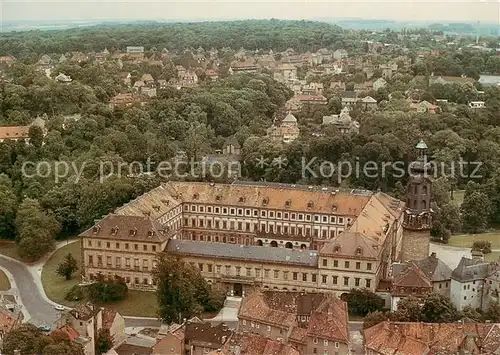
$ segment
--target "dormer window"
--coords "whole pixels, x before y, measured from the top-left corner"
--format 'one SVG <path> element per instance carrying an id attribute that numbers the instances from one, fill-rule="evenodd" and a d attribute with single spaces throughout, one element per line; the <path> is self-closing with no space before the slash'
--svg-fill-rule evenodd
<path id="1" fill-rule="evenodd" d="M 285 207 L 288 208 L 291 206 L 292 201 L 291 200 L 287 200 L 285 203 Z"/>
<path id="2" fill-rule="evenodd" d="M 93 232 L 94 234 L 98 234 L 99 233 L 101 228 L 99 224 L 97 226 L 96 224 L 93 228 Z"/>
<path id="3" fill-rule="evenodd" d="M 246 201 L 246 198 L 244 196 L 240 196 L 239 198 L 239 202 L 242 203 Z"/>
<path id="4" fill-rule="evenodd" d="M 336 211 L 338 206 L 335 204 L 333 204 L 332 207 L 332 211 Z"/>
<path id="5" fill-rule="evenodd" d="M 111 233 L 112 235 L 116 235 L 119 229 L 118 226 L 116 226 L 111 229 Z"/>
<path id="6" fill-rule="evenodd" d="M 221 201 L 222 200 L 222 196 L 221 195 L 217 195 L 216 197 L 216 201 Z"/>
<path id="7" fill-rule="evenodd" d="M 361 255 L 362 253 L 362 248 L 361 247 L 357 247 L 356 250 L 356 255 Z"/>
<path id="8" fill-rule="evenodd" d="M 135 236 L 137 234 L 137 230 L 135 227 L 133 230 L 132 228 L 129 232 L 130 237 L 131 236 Z"/>
<path id="9" fill-rule="evenodd" d="M 194 193 L 193 195 L 193 199 L 196 200 L 199 198 L 199 194 L 198 193 Z"/>
<path id="10" fill-rule="evenodd" d="M 154 209 L 158 212 L 160 211 L 160 206 L 159 205 L 156 205 L 152 206 L 153 208 Z"/>
<path id="11" fill-rule="evenodd" d="M 265 197 L 262 202 L 263 207 L 264 206 L 268 206 L 267 205 L 269 202 L 269 198 L 267 197 Z"/>
<path id="12" fill-rule="evenodd" d="M 166 199 L 161 199 L 161 202 L 164 204 L 168 206 L 170 203 L 170 201 Z"/>
<path id="13" fill-rule="evenodd" d="M 313 201 L 309 201 L 307 207 L 308 209 L 312 209 L 314 205 L 314 202 Z"/>
<path id="14" fill-rule="evenodd" d="M 341 246 L 339 245 L 335 245 L 334 250 L 335 254 L 336 253 L 340 252 L 341 248 Z"/>
<path id="15" fill-rule="evenodd" d="M 150 238 L 154 236 L 155 235 L 155 231 L 150 231 L 152 230 L 148 231 L 148 238 Z"/>

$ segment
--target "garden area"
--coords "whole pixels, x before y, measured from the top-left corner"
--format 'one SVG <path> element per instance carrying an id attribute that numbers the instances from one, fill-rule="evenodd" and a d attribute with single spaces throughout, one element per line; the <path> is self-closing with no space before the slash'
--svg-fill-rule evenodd
<path id="1" fill-rule="evenodd" d="M 46 295 L 54 302 L 71 307 L 78 303 L 78 301 L 70 301 L 66 300 L 66 295 L 74 286 L 78 286 L 80 280 L 79 275 L 81 271 L 81 248 L 80 243 L 74 242 L 59 249 L 48 260 L 42 270 L 42 282 Z M 118 311 L 121 315 L 126 316 L 156 317 L 157 304 L 156 293 L 143 291 L 129 290 L 124 300 L 116 302 L 109 302 L 99 305 L 111 309 Z M 75 260 L 78 267 L 71 280 L 67 280 L 56 273 L 59 265 L 65 258 L 68 253 L 71 253 Z"/>
<path id="2" fill-rule="evenodd" d="M 7 276 L 1 269 L 0 271 L 0 291 L 6 291 L 10 289 L 11 287 L 11 285 Z"/>

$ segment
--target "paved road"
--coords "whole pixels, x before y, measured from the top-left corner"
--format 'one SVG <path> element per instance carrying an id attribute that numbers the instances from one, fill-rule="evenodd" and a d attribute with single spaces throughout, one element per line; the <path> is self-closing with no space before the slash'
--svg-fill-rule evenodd
<path id="1" fill-rule="evenodd" d="M 53 304 L 47 302 L 40 293 L 32 275 L 24 265 L 18 262 L 12 261 L 0 255 L 0 265 L 9 271 L 15 279 L 22 303 L 31 317 L 30 322 L 37 325 L 46 324 L 52 326 L 59 316 L 57 311 L 54 308 Z"/>

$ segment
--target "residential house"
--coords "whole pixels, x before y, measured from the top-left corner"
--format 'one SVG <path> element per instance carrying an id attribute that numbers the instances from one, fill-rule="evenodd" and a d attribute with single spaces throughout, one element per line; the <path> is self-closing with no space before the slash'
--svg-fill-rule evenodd
<path id="1" fill-rule="evenodd" d="M 291 113 L 287 113 L 289 114 L 284 118 L 279 126 L 274 125 L 268 130 L 268 134 L 270 135 L 273 140 L 281 141 L 284 143 L 289 143 L 298 138 L 300 131 L 298 127 L 297 120 Z"/>
<path id="2" fill-rule="evenodd" d="M 78 63 L 80 63 L 87 60 L 88 58 L 86 55 L 81 52 L 73 52 L 71 57 L 70 60 L 70 61 Z"/>
<path id="3" fill-rule="evenodd" d="M 169 86 L 167 81 L 164 79 L 161 79 L 157 80 L 158 87 L 161 89 L 165 89 Z"/>
<path id="4" fill-rule="evenodd" d="M 274 79 L 280 82 L 287 82 L 290 80 L 296 80 L 297 78 L 297 69 L 294 65 L 287 63 L 283 64 L 280 64 L 276 69 L 274 73 Z"/>
<path id="5" fill-rule="evenodd" d="M 479 308 L 486 310 L 494 299 L 498 299 L 498 282 L 494 284 L 493 280 L 500 274 L 500 266 L 498 262 L 486 263 L 476 260 L 462 257 L 458 265 L 453 271 L 451 277 L 451 284 L 450 297 L 453 304 L 460 310 L 467 306 L 474 308 Z"/>
<path id="6" fill-rule="evenodd" d="M 439 111 L 440 107 L 432 104 L 427 101 L 422 101 L 417 103 L 413 103 L 415 102 L 410 103 L 410 110 L 421 113 L 431 113 L 433 114 Z"/>
<path id="7" fill-rule="evenodd" d="M 349 114 L 349 109 L 346 105 L 341 111 L 339 115 L 335 115 L 323 116 L 323 125 L 332 125 L 342 134 L 359 133 L 359 126 L 360 128 L 359 122 L 353 120 Z"/>
<path id="8" fill-rule="evenodd" d="M 235 334 L 228 344 L 224 348 L 208 353 L 208 355 L 283 355 L 301 355 L 301 353 L 290 344 L 284 344 L 280 341 L 270 339 L 257 334 L 247 333 L 243 334 Z"/>
<path id="9" fill-rule="evenodd" d="M 55 78 L 55 80 L 61 83 L 68 83 L 72 82 L 72 81 L 71 77 L 66 75 L 62 73 L 59 73 Z"/>
<path id="10" fill-rule="evenodd" d="M 101 309 L 102 315 L 102 328 L 108 329 L 113 340 L 114 346 L 121 344 L 125 341 L 126 336 L 125 331 L 125 321 L 123 317 L 119 313 L 114 310 L 108 309 Z"/>
<path id="11" fill-rule="evenodd" d="M 322 94 L 323 92 L 324 84 L 320 82 L 311 82 L 308 84 L 306 84 L 301 87 L 301 93 L 305 95 L 313 95 Z"/>
<path id="12" fill-rule="evenodd" d="M 144 47 L 142 46 L 127 46 L 125 56 L 132 59 L 143 59 L 144 57 Z"/>
<path id="13" fill-rule="evenodd" d="M 246 52 L 244 48 L 240 48 L 234 55 L 235 59 L 242 61 L 244 61 L 246 58 L 247 57 Z"/>
<path id="14" fill-rule="evenodd" d="M 354 86 L 354 91 L 358 92 L 362 92 L 369 91 L 373 89 L 373 82 L 371 81 L 365 81 L 367 82 L 359 83 L 355 83 Z"/>
<path id="15" fill-rule="evenodd" d="M 255 73 L 259 70 L 259 66 L 254 63 L 254 62 L 250 60 L 246 60 L 248 61 L 242 62 L 236 61 L 231 63 L 231 65 L 228 71 L 229 74 L 232 75 L 240 73 Z"/>
<path id="16" fill-rule="evenodd" d="M 233 334 L 233 331 L 228 329 L 227 325 L 225 323 L 221 323 L 217 326 L 213 326 L 209 323 L 189 323 L 185 325 L 184 336 L 184 344 L 189 351 L 188 354 L 193 355 L 203 355 L 211 351 L 222 348 L 230 339 Z"/>
<path id="17" fill-rule="evenodd" d="M 110 99 L 109 106 L 112 110 L 113 109 L 117 106 L 123 106 L 127 107 L 131 106 L 135 104 L 141 104 L 143 103 L 140 97 L 137 95 L 133 93 L 119 93 L 112 98 Z"/>
<path id="18" fill-rule="evenodd" d="M 463 86 L 467 85 L 473 87 L 475 82 L 477 82 L 472 78 L 471 78 L 464 76 L 457 77 L 451 76 L 436 76 L 432 75 L 428 77 L 429 81 L 429 85 L 438 84 L 446 85 L 449 84 L 457 84 Z"/>
<path id="19" fill-rule="evenodd" d="M 294 98 L 300 102 L 302 104 L 309 103 L 307 104 L 320 105 L 325 105 L 329 102 L 328 101 L 323 95 L 319 94 L 311 95 L 310 93 L 309 95 L 305 94 L 298 94 L 300 95 L 295 95 Z"/>
<path id="20" fill-rule="evenodd" d="M 500 86 L 500 76 L 496 75 L 481 75 L 478 81 L 483 87 L 496 87 Z"/>
<path id="21" fill-rule="evenodd" d="M 324 295 L 320 304 L 310 308 L 307 325 L 300 328 L 297 322 L 297 305 L 284 303 L 279 304 L 270 300 L 271 296 L 265 296 L 259 292 L 254 292 L 243 299 L 238 315 L 239 331 L 245 334 L 257 334 L 264 337 L 279 341 L 285 344 L 290 344 L 297 348 L 301 354 L 349 354 L 349 336 L 347 318 L 347 308 L 344 302 L 328 294 Z M 299 298 L 297 293 L 292 298 Z"/>
<path id="22" fill-rule="evenodd" d="M 226 140 L 222 150 L 222 154 L 229 155 L 241 155 L 241 147 L 237 139 L 233 136 Z"/>
<path id="23" fill-rule="evenodd" d="M 480 109 L 485 108 L 485 102 L 483 101 L 472 101 L 468 103 L 469 108 L 476 110 L 474 109 Z"/>
<path id="24" fill-rule="evenodd" d="M 44 137 L 47 133 L 45 126 L 45 120 L 39 117 L 37 117 L 30 125 L 26 126 L 0 126 L 0 143 L 7 141 L 19 141 L 24 140 L 27 145 L 29 142 L 29 130 L 31 126 L 36 126 L 42 129 L 43 135 Z"/>
<path id="25" fill-rule="evenodd" d="M 3 64 L 9 66 L 11 65 L 15 62 L 15 58 L 11 56 L 0 56 L 0 64 Z"/>
<path id="26" fill-rule="evenodd" d="M 143 81 L 146 86 L 153 87 L 155 86 L 155 81 L 151 74 L 147 73 L 142 75 L 140 80 Z"/>
<path id="27" fill-rule="evenodd" d="M 131 74 L 128 72 L 120 72 L 120 79 L 122 80 L 123 84 L 129 87 L 131 86 Z"/>
<path id="28" fill-rule="evenodd" d="M 198 84 L 198 77 L 194 71 L 188 70 L 184 72 L 184 74 L 180 77 L 179 81 L 179 85 L 182 87 L 190 87 L 197 86 Z"/>
<path id="29" fill-rule="evenodd" d="M 108 351 L 105 355 L 151 355 L 152 353 L 152 348 L 149 346 L 140 345 L 132 344 L 125 342 L 119 346 L 112 349 Z"/>
<path id="30" fill-rule="evenodd" d="M 183 66 L 179 65 L 178 64 L 175 68 L 177 72 L 177 75 L 178 79 L 182 79 L 184 76 L 186 72 L 186 70 Z"/>
<path id="31" fill-rule="evenodd" d="M 318 68 L 320 68 L 324 70 L 325 74 L 333 74 L 337 75 L 343 73 L 344 71 L 344 66 L 343 62 L 337 62 L 335 63 L 328 63 L 320 65 Z"/>
<path id="32" fill-rule="evenodd" d="M 44 71 L 52 68 L 53 67 L 52 63 L 52 59 L 48 55 L 44 54 L 38 61 L 35 65 L 36 70 L 39 71 Z"/>
<path id="33" fill-rule="evenodd" d="M 452 271 L 447 265 L 437 258 L 436 253 L 432 253 L 429 257 L 419 260 L 414 260 L 403 263 L 392 263 L 392 277 L 391 292 L 394 297 L 391 302 L 391 307 L 393 311 L 397 308 L 397 304 L 401 299 L 410 295 L 417 297 L 423 296 L 427 293 L 432 292 L 441 294 L 450 298 L 451 282 L 451 277 Z M 430 283 L 431 289 L 427 288 Z"/>
<path id="34" fill-rule="evenodd" d="M 380 64 L 378 67 L 378 69 L 380 69 L 382 73 L 382 77 L 386 79 L 391 78 L 394 73 L 398 70 L 398 68 L 397 64 L 393 63 L 394 64 Z"/>
<path id="35" fill-rule="evenodd" d="M 218 74 L 216 70 L 214 69 L 206 69 L 205 72 L 206 77 L 214 81 L 218 79 Z"/>
<path id="36" fill-rule="evenodd" d="M 164 355 L 168 354 L 175 355 L 180 355 L 185 354 L 185 324 L 175 324 L 175 323 L 167 327 L 166 331 L 163 331 L 163 325 L 158 334 L 159 339 L 157 343 L 153 346 L 152 351 L 152 355 Z"/>
<path id="37" fill-rule="evenodd" d="M 379 78 L 373 82 L 373 90 L 378 91 L 378 90 L 386 87 L 387 85 L 387 81 L 383 78 Z"/>
<path id="38" fill-rule="evenodd" d="M 359 99 L 358 98 L 358 93 L 355 91 L 343 91 L 339 94 L 341 94 L 341 103 L 342 107 L 350 106 L 355 104 Z"/>
<path id="39" fill-rule="evenodd" d="M 3 340 L 8 333 L 12 330 L 16 328 L 21 322 L 21 318 L 20 318 L 22 314 L 20 312 L 17 316 L 13 314 L 6 308 L 2 306 L 0 309 L 0 348 L 3 344 Z"/>
<path id="40" fill-rule="evenodd" d="M 378 106 L 377 101 L 373 98 L 371 96 L 367 96 L 357 101 L 360 102 L 363 109 L 366 110 L 376 110 Z"/>
<path id="41" fill-rule="evenodd" d="M 333 54 L 333 58 L 338 61 L 344 59 L 348 57 L 348 52 L 344 49 L 336 49 Z"/>
<path id="42" fill-rule="evenodd" d="M 365 354 L 370 355 L 402 354 L 421 355 L 436 354 L 443 355 L 470 354 L 497 354 L 500 350 L 500 324 L 484 323 L 448 323 L 394 322 L 384 321 L 363 331 L 364 339 L 364 348 Z"/>
<path id="43" fill-rule="evenodd" d="M 340 91 L 345 91 L 346 86 L 345 82 L 341 81 L 332 81 L 330 84 L 330 89 Z"/>
<path id="44" fill-rule="evenodd" d="M 68 334 L 73 341 L 83 346 L 85 355 L 95 355 L 95 340 L 99 331 L 102 327 L 102 311 L 91 304 L 80 304 L 73 309 L 63 314 L 56 322 L 57 329 L 61 330 Z"/>
<path id="45" fill-rule="evenodd" d="M 301 102 L 295 98 L 292 98 L 285 103 L 285 110 L 291 113 L 295 113 L 299 112 L 302 108 L 302 106 L 303 106 Z"/>

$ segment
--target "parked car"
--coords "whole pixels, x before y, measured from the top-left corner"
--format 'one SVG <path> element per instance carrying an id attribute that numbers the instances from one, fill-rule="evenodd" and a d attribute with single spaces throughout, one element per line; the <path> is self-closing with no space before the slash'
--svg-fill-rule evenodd
<path id="1" fill-rule="evenodd" d="M 37 329 L 39 329 L 45 332 L 49 332 L 51 329 L 52 328 L 48 325 L 41 325 L 37 327 L 39 328 Z"/>
<path id="2" fill-rule="evenodd" d="M 65 309 L 65 307 L 61 305 L 57 305 L 56 304 L 55 309 L 59 311 L 64 311 Z"/>

